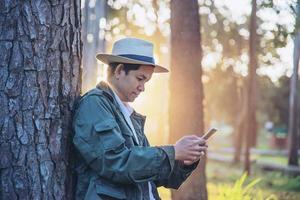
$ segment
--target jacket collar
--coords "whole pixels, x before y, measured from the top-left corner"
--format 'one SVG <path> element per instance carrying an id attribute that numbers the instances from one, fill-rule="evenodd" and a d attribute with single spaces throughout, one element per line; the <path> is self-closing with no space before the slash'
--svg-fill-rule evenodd
<path id="1" fill-rule="evenodd" d="M 96 88 L 100 90 L 107 95 L 109 95 L 107 96 L 111 99 L 109 100 L 115 101 L 114 103 L 116 103 L 113 92 L 108 83 L 107 83 L 103 81 L 99 82 L 96 86 Z"/>
<path id="2" fill-rule="evenodd" d="M 96 88 L 102 90 L 103 92 L 111 101 L 119 110 L 121 110 L 119 104 L 118 105 L 116 98 L 115 100 L 115 96 L 111 88 L 108 83 L 107 83 L 103 81 L 102 81 L 97 84 Z M 133 117 L 144 122 L 145 122 L 146 117 L 138 113 L 134 110 L 132 114 Z"/>
<path id="3" fill-rule="evenodd" d="M 114 93 L 109 84 L 104 81 L 100 81 L 102 82 L 99 82 L 96 86 L 97 89 L 101 90 L 106 97 L 108 97 L 109 101 L 110 100 L 120 111 L 121 109 L 115 97 Z"/>

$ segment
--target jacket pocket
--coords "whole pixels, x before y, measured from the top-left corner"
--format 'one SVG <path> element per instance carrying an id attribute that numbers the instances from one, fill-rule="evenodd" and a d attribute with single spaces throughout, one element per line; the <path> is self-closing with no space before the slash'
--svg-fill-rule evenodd
<path id="1" fill-rule="evenodd" d="M 104 150 L 111 150 L 121 146 L 125 141 L 125 139 L 123 138 L 118 126 L 118 125 L 115 120 L 111 119 L 108 119 L 97 123 L 94 125 L 94 129 L 96 132 L 97 137 L 100 139 L 101 143 L 101 145 L 103 145 Z"/>
<path id="2" fill-rule="evenodd" d="M 99 132 L 106 131 L 110 130 L 116 127 L 117 127 L 117 122 L 116 124 L 115 120 L 111 119 L 107 119 L 96 123 L 94 126 L 95 130 Z"/>
<path id="3" fill-rule="evenodd" d="M 105 199 L 105 197 L 111 197 L 107 199 L 118 199 L 123 200 L 121 199 L 126 199 L 126 194 L 124 189 L 121 185 L 117 185 L 108 181 L 102 180 L 97 180 L 95 181 L 96 193 L 103 199 Z"/>

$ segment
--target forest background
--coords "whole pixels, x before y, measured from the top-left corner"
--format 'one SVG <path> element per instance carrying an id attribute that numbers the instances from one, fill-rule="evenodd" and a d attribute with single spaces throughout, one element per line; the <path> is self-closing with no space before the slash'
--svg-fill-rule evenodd
<path id="1" fill-rule="evenodd" d="M 201 135 L 211 127 L 216 127 L 218 131 L 209 142 L 209 151 L 207 157 L 201 161 L 197 169 L 179 191 L 159 190 L 163 199 L 299 199 L 300 180 L 299 157 L 299 94 L 300 16 L 300 0 L 248 0 L 240 1 L 228 0 L 224 1 L 218 0 L 86 0 L 62 1 L 28 0 L 20 2 L 13 0 L 0 2 L 0 99 L 2 109 L 0 111 L 0 148 L 2 157 L 0 163 L 0 199 L 73 199 L 75 178 L 72 167 L 72 119 L 75 103 L 79 97 L 105 78 L 106 66 L 96 61 L 95 55 L 100 52 L 111 52 L 113 42 L 124 37 L 137 37 L 154 42 L 156 62 L 170 69 L 170 74 L 155 74 L 147 85 L 146 90 L 132 105 L 137 111 L 147 115 L 145 131 L 152 145 L 171 144 L 186 133 Z"/>

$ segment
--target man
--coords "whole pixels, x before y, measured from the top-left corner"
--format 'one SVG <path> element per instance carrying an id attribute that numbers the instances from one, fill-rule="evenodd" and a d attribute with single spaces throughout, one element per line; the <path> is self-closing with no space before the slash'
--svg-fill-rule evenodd
<path id="1" fill-rule="evenodd" d="M 150 80 L 154 72 L 168 72 L 168 70 L 156 64 L 153 58 L 153 45 L 146 41 L 133 38 L 127 38 L 118 41 L 114 44 L 112 54 L 98 54 L 97 59 L 109 65 L 107 82 L 100 82 L 97 86 L 82 97 L 74 118 L 74 125 L 75 135 L 73 141 L 78 152 L 78 165 L 77 169 L 78 177 L 76 192 L 76 199 L 83 199 L 98 200 L 105 199 L 156 200 L 160 199 L 156 188 L 160 186 L 177 189 L 196 167 L 200 158 L 205 152 L 207 147 L 204 139 L 191 135 L 182 138 L 173 145 L 154 147 L 150 147 L 144 132 L 145 117 L 137 113 L 129 106 L 128 102 L 133 102 L 145 88 L 145 83 Z"/>

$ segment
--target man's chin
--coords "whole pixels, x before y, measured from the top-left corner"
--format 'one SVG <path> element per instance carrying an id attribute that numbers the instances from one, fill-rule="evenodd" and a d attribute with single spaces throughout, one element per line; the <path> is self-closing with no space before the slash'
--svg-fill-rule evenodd
<path id="1" fill-rule="evenodd" d="M 129 102 L 134 102 L 136 98 L 133 98 L 129 99 L 128 103 Z"/>
<path id="2" fill-rule="evenodd" d="M 134 102 L 137 97 L 138 96 L 133 96 L 135 97 L 130 97 L 128 100 L 128 102 Z"/>

